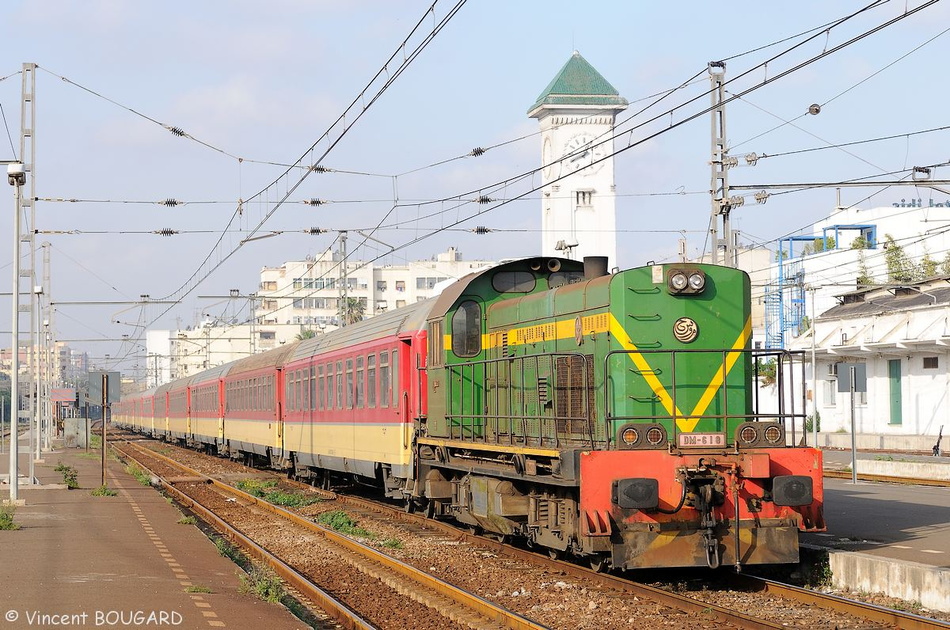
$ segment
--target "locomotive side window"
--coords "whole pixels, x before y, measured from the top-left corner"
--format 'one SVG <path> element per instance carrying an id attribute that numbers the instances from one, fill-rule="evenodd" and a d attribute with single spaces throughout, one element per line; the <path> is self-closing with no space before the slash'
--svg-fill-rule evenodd
<path id="1" fill-rule="evenodd" d="M 466 301 L 461 303 L 452 318 L 452 350 L 458 357 L 474 357 L 481 351 L 481 309 L 478 303 L 471 301 Z"/>
<path id="2" fill-rule="evenodd" d="M 379 368 L 380 374 L 380 407 L 389 407 L 389 391 L 390 383 L 389 360 L 388 352 L 385 351 L 380 354 Z"/>
<path id="3" fill-rule="evenodd" d="M 438 367 L 444 365 L 444 342 L 442 330 L 442 320 L 430 322 L 427 335 L 428 355 L 427 366 L 432 367 Z"/>
<path id="4" fill-rule="evenodd" d="M 376 408 L 376 354 L 370 354 L 367 358 L 367 408 Z"/>
<path id="5" fill-rule="evenodd" d="M 492 278 L 492 285 L 494 289 L 500 293 L 530 293 L 535 289 L 536 283 L 534 274 L 526 271 L 503 271 L 495 274 Z"/>

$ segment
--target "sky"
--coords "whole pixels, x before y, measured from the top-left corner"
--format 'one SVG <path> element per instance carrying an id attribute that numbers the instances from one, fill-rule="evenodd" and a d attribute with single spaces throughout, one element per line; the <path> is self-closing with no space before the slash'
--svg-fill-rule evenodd
<path id="1" fill-rule="evenodd" d="M 36 63 L 35 174 L 37 243 L 49 242 L 55 337 L 64 340 L 137 338 L 144 324 L 166 329 L 193 325 L 206 314 L 231 312 L 223 299 L 199 298 L 257 291 L 260 269 L 336 248 L 339 230 L 347 230 L 353 258 L 401 265 L 457 247 L 466 259 L 498 259 L 535 255 L 540 247 L 540 143 L 537 124 L 526 111 L 576 49 L 631 103 L 617 118 L 616 169 L 619 266 L 674 260 L 682 237 L 691 256 L 708 251 L 710 167 L 709 61 L 726 60 L 727 145 L 740 164 L 729 172 L 730 185 L 754 185 L 909 179 L 908 168 L 947 163 L 948 130 L 917 133 L 945 126 L 949 89 L 939 73 L 950 54 L 950 4 L 920 0 L 885 1 L 840 24 L 830 25 L 872 4 L 867 2 L 579 2 L 427 1 L 228 0 L 141 2 L 110 0 L 7 1 L 1 26 L 0 99 L 6 129 L 0 131 L 0 161 L 19 158 L 22 64 Z M 770 246 L 787 234 L 806 234 L 838 204 L 835 187 L 792 187 L 757 205 L 751 192 L 731 216 L 742 243 Z M 841 204 L 884 207 L 908 198 L 946 202 L 950 196 L 922 187 L 842 188 Z M 105 369 L 126 369 L 109 362 L 144 351 L 116 341 L 70 341 Z M 13 194 L 9 191 L 0 229 L 0 294 L 11 290 Z M 11 298 L 0 295 L 0 348 L 9 346 Z M 65 302 L 137 301 L 142 294 L 157 302 L 171 296 L 178 305 L 78 305 Z M 291 166 L 301 160 L 331 169 L 319 173 Z M 485 205 L 472 202 L 482 194 L 496 201 Z M 948 176 L 945 167 L 933 170 L 934 180 Z M 767 156 L 747 166 L 745 154 Z"/>

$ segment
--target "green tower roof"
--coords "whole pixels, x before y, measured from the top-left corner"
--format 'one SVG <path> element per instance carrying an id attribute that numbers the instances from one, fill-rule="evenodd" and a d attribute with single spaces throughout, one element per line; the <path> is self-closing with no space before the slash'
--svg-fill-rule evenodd
<path id="1" fill-rule="evenodd" d="M 629 104 L 608 81 L 581 56 L 576 50 L 571 57 L 528 110 L 529 115 L 538 108 L 545 105 L 576 106 L 605 106 L 612 109 L 623 109 Z"/>

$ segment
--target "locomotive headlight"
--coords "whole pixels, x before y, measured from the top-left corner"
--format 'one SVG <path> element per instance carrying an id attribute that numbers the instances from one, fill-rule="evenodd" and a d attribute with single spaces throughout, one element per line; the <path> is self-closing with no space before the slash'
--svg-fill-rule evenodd
<path id="1" fill-rule="evenodd" d="M 791 506 L 791 507 L 808 505 L 813 502 L 813 482 L 811 477 L 802 475 L 787 475 L 783 476 L 776 476 L 773 480 L 773 488 L 772 493 L 774 504 L 781 506 Z"/>
<path id="2" fill-rule="evenodd" d="M 677 272 L 672 274 L 669 281 L 671 288 L 676 291 L 682 291 L 687 287 L 689 282 L 687 276 L 681 272 Z"/>
<path id="3" fill-rule="evenodd" d="M 697 271 L 689 275 L 688 281 L 690 288 L 694 291 L 698 292 L 703 290 L 705 286 L 706 280 L 705 275 L 702 273 Z"/>
<path id="4" fill-rule="evenodd" d="M 621 439 L 626 446 L 633 446 L 638 442 L 639 438 L 639 433 L 635 428 L 631 427 L 626 427 L 621 433 Z"/>

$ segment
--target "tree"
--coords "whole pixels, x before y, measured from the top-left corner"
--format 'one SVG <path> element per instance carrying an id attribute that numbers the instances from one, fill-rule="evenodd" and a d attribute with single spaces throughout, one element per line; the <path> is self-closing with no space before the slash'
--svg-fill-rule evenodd
<path id="1" fill-rule="evenodd" d="M 940 270 L 943 275 L 950 275 L 950 252 L 947 252 L 940 266 Z"/>
<path id="2" fill-rule="evenodd" d="M 870 273 L 865 258 L 863 251 L 859 251 L 858 259 L 859 273 L 856 282 L 858 289 L 871 286 L 875 283 L 873 278 Z"/>
<path id="3" fill-rule="evenodd" d="M 365 315 L 365 305 L 362 299 L 358 298 L 348 297 L 346 300 L 346 304 L 343 315 L 346 324 L 352 324 L 363 320 Z"/>
<path id="4" fill-rule="evenodd" d="M 885 259 L 888 276 L 888 282 L 895 283 L 904 283 L 913 281 L 919 273 L 916 266 L 909 258 L 901 246 L 897 244 L 891 235 L 887 234 L 885 237 Z"/>
<path id="5" fill-rule="evenodd" d="M 305 329 L 298 333 L 295 337 L 296 340 L 300 341 L 313 338 L 316 336 L 316 332 L 312 329 Z"/>
<path id="6" fill-rule="evenodd" d="M 922 279 L 932 278 L 938 274 L 938 264 L 930 255 L 929 251 L 925 251 L 924 255 L 920 262 L 920 274 Z"/>

